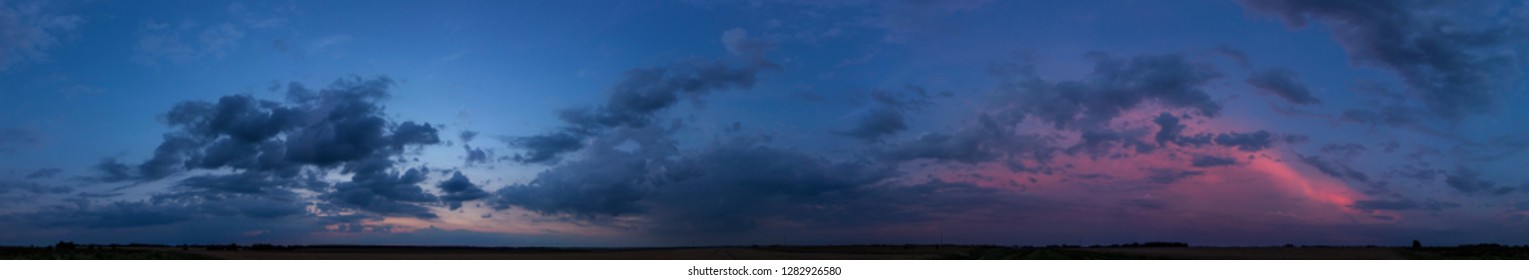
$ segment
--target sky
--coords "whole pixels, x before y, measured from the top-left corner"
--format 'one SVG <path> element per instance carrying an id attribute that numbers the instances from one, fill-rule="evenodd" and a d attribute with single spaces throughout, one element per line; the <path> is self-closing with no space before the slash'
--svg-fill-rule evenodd
<path id="1" fill-rule="evenodd" d="M 103 243 L 226 243 L 528 246 L 664 246 L 954 243 L 1011 245 L 1098 244 L 1162 241 L 1218 246 L 1315 245 L 1529 243 L 1529 136 L 1525 76 L 1529 61 L 1529 5 L 1521 1 L 1318 1 L 1314 0 L 1170 1 L 436 1 L 0 1 L 0 228 L 0 244 Z"/>

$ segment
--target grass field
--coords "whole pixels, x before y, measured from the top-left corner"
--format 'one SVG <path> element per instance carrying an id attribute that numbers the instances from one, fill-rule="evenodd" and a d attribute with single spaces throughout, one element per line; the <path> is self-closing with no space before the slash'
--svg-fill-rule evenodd
<path id="1" fill-rule="evenodd" d="M 246 248 L 235 250 L 212 247 L 95 247 L 58 250 L 44 247 L 0 247 L 0 259 L 89 260 L 132 259 L 143 260 L 166 259 L 305 260 L 627 260 L 631 259 L 673 260 L 692 259 L 715 260 L 800 260 L 823 259 L 872 260 L 892 259 L 935 260 L 1103 260 L 1163 259 L 1170 260 L 1220 259 L 1373 260 L 1440 259 L 1529 259 L 1529 247 L 1427 247 L 1418 249 L 1398 247 L 1191 247 L 1093 248 L 905 245 L 901 246 L 771 246 L 749 247 L 580 249 L 570 248 L 415 247 L 411 246 L 300 246 L 258 250 Z"/>
<path id="2" fill-rule="evenodd" d="M 0 259 L 15 260 L 183 260 L 218 259 L 215 257 L 196 253 L 153 249 L 149 248 L 124 247 L 118 248 L 94 248 L 59 250 L 49 248 L 27 247 L 0 247 Z"/>

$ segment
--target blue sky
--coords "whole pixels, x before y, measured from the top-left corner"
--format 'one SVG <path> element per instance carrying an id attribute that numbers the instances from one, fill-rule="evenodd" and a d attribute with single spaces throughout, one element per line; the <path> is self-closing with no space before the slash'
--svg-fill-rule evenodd
<path id="1" fill-rule="evenodd" d="M 952 1 L 645 1 L 641 2 L 395 1 L 0 1 L 0 223 L 0 244 L 44 244 L 66 239 L 88 242 L 213 242 L 617 246 L 771 243 L 795 234 L 794 242 L 819 244 L 957 242 L 1004 244 L 1099 243 L 1169 241 L 1224 245 L 1390 244 L 1418 239 L 1447 243 L 1522 243 L 1529 234 L 1529 178 L 1514 168 L 1529 162 L 1523 77 L 1529 9 L 1515 0 L 1456 3 L 1268 0 L 1226 1 Z"/>

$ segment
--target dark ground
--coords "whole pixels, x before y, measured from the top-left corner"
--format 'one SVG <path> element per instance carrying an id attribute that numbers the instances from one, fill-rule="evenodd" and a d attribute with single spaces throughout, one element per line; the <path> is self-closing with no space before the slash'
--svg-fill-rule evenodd
<path id="1" fill-rule="evenodd" d="M 1123 260 L 1146 259 L 1182 260 L 1263 259 L 1286 260 L 1380 260 L 1433 259 L 1529 259 L 1529 247 L 1496 246 L 1492 247 L 1426 247 L 1417 249 L 1401 247 L 1134 247 L 1109 248 L 890 245 L 886 246 L 789 246 L 611 249 L 525 248 L 375 246 L 306 246 L 227 249 L 216 247 L 83 246 L 75 249 L 54 249 L 47 247 L 0 247 L 0 259 L 194 259 L 355 260 L 506 260 L 537 259 L 541 260 L 630 259 L 714 259 L 769 260 L 840 259 L 987 260 L 1032 259 L 1051 260 Z"/>

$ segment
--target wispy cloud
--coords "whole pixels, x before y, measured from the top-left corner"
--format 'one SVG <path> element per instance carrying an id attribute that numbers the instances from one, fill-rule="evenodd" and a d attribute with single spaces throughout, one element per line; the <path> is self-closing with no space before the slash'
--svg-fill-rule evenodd
<path id="1" fill-rule="evenodd" d="M 83 17 L 75 15 L 61 15 L 50 12 L 45 5 L 37 3 L 0 2 L 0 71 L 5 71 L 14 65 L 26 62 L 43 61 L 49 60 L 48 52 L 62 42 L 71 33 L 86 21 Z"/>
<path id="2" fill-rule="evenodd" d="M 140 29 L 141 35 L 134 47 L 135 54 L 133 61 L 147 65 L 153 65 L 161 62 L 182 63 L 208 57 L 219 59 L 223 58 L 236 49 L 245 35 L 245 31 L 230 23 L 223 23 L 203 26 L 191 21 L 184 21 L 175 25 L 151 21 L 143 24 Z"/>

